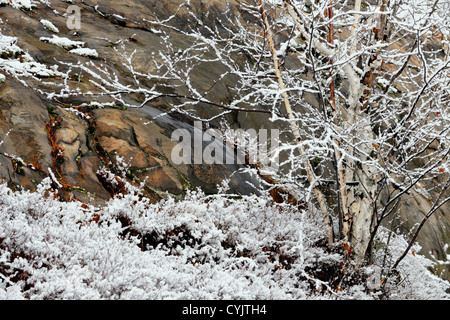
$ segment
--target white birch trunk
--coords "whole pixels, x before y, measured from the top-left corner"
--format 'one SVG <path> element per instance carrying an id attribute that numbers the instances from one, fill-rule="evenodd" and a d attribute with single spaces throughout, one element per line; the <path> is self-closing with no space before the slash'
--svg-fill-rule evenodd
<path id="1" fill-rule="evenodd" d="M 349 242 L 355 260 L 362 260 L 369 244 L 374 210 L 374 203 L 372 198 L 376 193 L 376 179 L 377 171 L 362 164 L 359 170 L 356 163 L 350 159 L 354 154 L 354 149 L 350 147 L 340 146 L 344 149 L 339 157 L 337 167 L 339 179 L 343 216 L 342 235 L 345 241 Z M 359 110 L 363 93 L 363 88 L 361 76 L 355 70 L 351 63 L 348 63 L 342 67 L 346 75 L 349 86 L 348 104 L 345 110 L 340 110 L 342 114 L 346 116 L 339 125 L 347 127 L 353 127 L 354 135 L 359 140 L 364 136 L 364 140 L 371 141 L 373 136 L 370 124 L 370 120 L 367 115 Z M 307 41 L 311 43 L 314 49 L 326 56 L 332 57 L 335 52 L 324 42 L 319 39 L 311 39 L 296 11 L 289 1 L 286 1 L 288 12 L 301 34 Z M 370 142 L 359 148 L 364 148 L 366 153 L 370 154 L 372 146 Z M 359 181 L 360 183 L 358 187 L 348 187 L 346 182 Z M 357 14 L 353 27 L 352 32 L 355 32 L 359 17 Z M 356 8 L 359 12 L 360 1 L 356 1 Z M 346 162 L 344 167 L 341 157 L 345 157 Z M 341 104 L 336 104 L 338 109 L 345 107 Z M 337 140 L 335 145 L 342 145 Z M 376 64 L 370 67 L 376 69 Z M 358 142 L 354 140 L 349 142 L 352 143 Z M 351 51 L 355 52 L 354 46 Z"/>

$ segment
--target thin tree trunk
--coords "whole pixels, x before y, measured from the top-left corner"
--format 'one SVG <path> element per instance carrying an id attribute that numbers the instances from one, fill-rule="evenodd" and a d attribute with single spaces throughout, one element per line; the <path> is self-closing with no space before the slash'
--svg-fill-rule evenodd
<path id="1" fill-rule="evenodd" d="M 274 45 L 272 32 L 270 26 L 269 21 L 261 0 L 257 2 L 260 7 L 261 16 L 266 30 L 265 31 L 271 53 L 276 74 L 278 81 L 279 87 L 282 92 L 281 94 L 283 98 L 284 104 L 289 120 L 290 129 L 294 136 L 300 156 L 304 156 L 305 152 L 304 148 L 301 142 L 302 139 L 293 113 L 282 75 L 280 68 L 280 62 L 277 56 L 276 50 Z M 312 190 L 317 201 L 324 218 L 324 220 L 327 225 L 327 231 L 328 241 L 330 244 L 334 242 L 334 235 L 333 226 L 325 196 L 315 185 L 318 182 L 310 163 L 306 158 L 304 162 L 308 180 L 313 186 Z"/>

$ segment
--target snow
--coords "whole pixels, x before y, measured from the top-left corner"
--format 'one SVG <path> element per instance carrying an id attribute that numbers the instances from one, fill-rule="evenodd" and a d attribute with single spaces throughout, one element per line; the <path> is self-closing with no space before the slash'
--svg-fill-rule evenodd
<path id="1" fill-rule="evenodd" d="M 441 289 L 447 290 L 450 288 L 450 284 L 427 270 L 433 267 L 433 262 L 421 255 L 416 253 L 421 250 L 421 246 L 416 243 L 402 261 L 398 267 L 399 275 L 402 279 L 401 283 L 392 287 L 391 296 L 392 299 L 399 299 L 403 300 L 412 299 L 428 300 L 435 299 L 442 299 L 439 293 Z M 409 244 L 404 237 L 391 232 L 391 237 L 389 248 L 389 254 L 397 257 L 401 255 L 407 246 Z M 381 242 L 386 243 L 390 231 L 386 229 L 382 228 L 377 237 Z M 379 259 L 382 259 L 381 254 Z"/>
<path id="2" fill-rule="evenodd" d="M 95 49 L 85 48 L 78 48 L 68 51 L 71 53 L 78 54 L 76 55 L 91 57 L 98 57 L 98 54 L 96 50 Z"/>
<path id="3" fill-rule="evenodd" d="M 59 33 L 59 29 L 55 26 L 54 25 L 53 23 L 48 20 L 43 19 L 39 21 L 44 25 L 44 27 L 47 29 L 55 33 Z"/>
<path id="4" fill-rule="evenodd" d="M 38 187 L 37 192 L 19 191 L 14 192 L 5 185 L 0 185 L 0 273 L 0 299 L 309 299 L 374 299 L 376 295 L 366 291 L 363 283 L 351 286 L 347 290 L 325 295 L 319 293 L 330 284 L 314 277 L 306 270 L 322 265 L 339 265 L 344 259 L 340 254 L 328 252 L 318 244 L 323 237 L 323 227 L 314 219 L 289 206 L 270 203 L 266 197 L 252 196 L 234 199 L 222 194 L 208 197 L 200 191 L 189 192 L 183 201 L 167 200 L 154 204 L 139 196 L 138 188 L 127 194 L 121 194 L 100 207 L 84 205 L 78 202 L 62 202 L 44 194 L 50 189 L 51 180 L 47 178 Z M 397 286 L 392 291 L 396 298 L 445 298 L 444 281 L 430 274 L 426 267 L 430 264 L 417 255 L 402 263 L 403 277 L 414 282 L 414 288 Z M 125 232 L 131 229 L 140 236 L 131 236 Z M 375 277 L 374 267 L 365 271 Z M 398 252 L 405 243 L 395 244 Z"/>
<path id="5" fill-rule="evenodd" d="M 85 43 L 81 41 L 75 41 L 65 37 L 61 37 L 54 35 L 53 34 L 52 38 L 46 37 L 42 37 L 41 36 L 40 41 L 47 42 L 49 43 L 65 49 L 70 50 L 83 47 Z"/>
<path id="6" fill-rule="evenodd" d="M 75 41 L 65 37 L 61 37 L 54 35 L 51 37 L 53 38 L 43 37 L 40 38 L 41 41 L 50 43 L 57 46 L 65 49 L 72 53 L 82 56 L 94 57 L 98 57 L 98 53 L 95 49 L 85 48 L 85 42 L 81 41 Z"/>
<path id="7" fill-rule="evenodd" d="M 0 0 L 0 4 L 3 5 L 9 5 L 17 9 L 24 9 L 31 10 L 36 4 L 36 2 L 31 0 Z"/>
<path id="8" fill-rule="evenodd" d="M 179 203 L 169 199 L 165 204 L 154 205 L 144 202 L 131 205 L 137 199 L 133 196 L 112 200 L 100 213 L 101 223 L 88 222 L 97 211 L 92 207 L 84 210 L 79 203 L 62 203 L 49 199 L 43 199 L 42 194 L 46 187 L 42 187 L 39 194 L 23 192 L 14 194 L 3 185 L 0 192 L 2 206 L 0 217 L 5 223 L 0 228 L 1 247 L 0 262 L 15 269 L 26 270 L 30 275 L 26 282 L 32 285 L 27 298 L 39 299 L 52 298 L 86 299 L 99 298 L 147 298 L 151 299 L 214 298 L 285 298 L 290 296 L 272 279 L 270 269 L 249 258 L 232 257 L 220 244 L 231 236 L 238 246 L 257 245 L 256 239 L 260 238 L 261 243 L 270 240 L 253 234 L 256 228 L 268 229 L 260 223 L 249 230 L 249 234 L 239 232 L 260 214 L 262 202 L 256 199 L 251 208 L 231 202 L 221 210 L 216 210 L 224 205 L 225 199 L 212 203 L 209 208 L 202 200 L 203 195 L 194 193 L 187 202 Z M 174 236 L 172 241 L 179 242 L 175 248 L 162 244 L 157 248 L 142 252 L 136 239 L 121 239 L 122 226 L 117 219 L 124 216 L 132 220 L 134 228 L 140 231 L 162 235 L 177 228 L 182 228 L 186 236 L 179 234 Z M 18 287 L 23 286 L 25 281 L 13 286 L 0 285 L 0 298 L 19 295 Z M 18 258 L 11 260 L 10 249 L 27 251 L 34 259 Z M 297 224 L 287 226 L 295 236 Z M 267 213 L 268 217 L 280 214 L 275 210 Z M 234 211 L 236 216 L 224 215 L 229 211 Z M 224 227 L 220 230 L 216 225 L 220 221 Z M 33 206 L 33 213 L 28 213 Z"/>
<path id="9" fill-rule="evenodd" d="M 0 53 L 4 53 L 12 55 L 12 54 L 19 53 L 22 51 L 16 44 L 17 43 L 17 39 L 16 37 L 6 36 L 2 34 L 0 34 Z"/>
<path id="10" fill-rule="evenodd" d="M 35 61 L 31 56 L 16 45 L 17 41 L 17 37 L 6 36 L 0 33 L 0 55 L 3 55 L 0 59 L 0 69 L 16 77 L 46 77 L 61 76 L 62 74 L 57 71 L 57 66 L 48 67 Z"/>

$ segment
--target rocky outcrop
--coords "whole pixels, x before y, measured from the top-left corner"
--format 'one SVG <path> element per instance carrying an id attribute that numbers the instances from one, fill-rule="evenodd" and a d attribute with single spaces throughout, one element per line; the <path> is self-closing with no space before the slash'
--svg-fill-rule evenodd
<path id="1" fill-rule="evenodd" d="M 12 187 L 33 189 L 46 176 L 53 174 L 59 184 L 62 198 L 98 203 L 110 198 L 118 190 L 113 190 L 99 174 L 99 170 L 104 167 L 114 171 L 126 165 L 126 179 L 136 184 L 144 183 L 147 196 L 156 200 L 170 195 L 181 198 L 186 190 L 201 187 L 207 192 L 214 192 L 223 179 L 230 177 L 230 193 L 247 194 L 255 191 L 245 181 L 257 183 L 248 175 L 237 172 L 243 166 L 231 165 L 174 165 L 170 160 L 171 151 L 177 142 L 171 140 L 171 132 L 180 126 L 194 132 L 187 119 L 178 120 L 169 116 L 153 121 L 156 111 L 167 108 L 161 100 L 143 108 L 127 109 L 110 102 L 107 98 L 90 98 L 81 94 L 76 97 L 49 100 L 40 90 L 49 93 L 62 81 L 58 76 L 45 77 L 47 81 L 29 78 L 24 81 L 7 75 L 0 89 L 0 123 L 3 143 L 0 148 L 0 176 Z M 82 28 L 75 33 L 66 27 L 67 17 L 63 16 L 69 4 L 54 1 L 47 5 L 38 3 L 34 10 L 19 10 L 8 6 L 0 8 L 0 18 L 6 22 L 1 26 L 5 35 L 17 37 L 17 45 L 39 64 L 51 66 L 60 61 L 59 70 L 67 70 L 63 63 L 85 62 L 96 57 L 85 57 L 72 54 L 66 48 L 44 41 L 38 41 L 42 37 L 49 38 L 55 34 L 38 21 L 45 19 L 51 21 L 59 31 L 58 37 L 66 37 L 98 52 L 101 61 L 116 67 L 121 81 L 126 84 L 129 74 L 119 68 L 124 59 L 115 49 L 118 40 L 131 39 L 130 45 L 140 49 L 134 57 L 135 71 L 148 72 L 150 56 L 145 48 L 158 46 L 159 38 L 153 31 L 140 24 L 124 22 L 123 18 L 136 20 L 155 15 L 155 8 L 162 17 L 174 11 L 176 4 L 172 1 L 165 4 L 135 1 L 131 6 L 128 1 L 88 1 L 82 7 Z M 98 92 L 97 88 L 90 83 L 91 77 L 81 72 L 74 72 L 70 80 L 83 92 Z M 178 46 L 183 46 L 183 37 L 179 37 Z M 205 73 L 211 80 L 215 73 Z"/>
<path id="2" fill-rule="evenodd" d="M 101 108 L 85 106 L 79 107 L 65 105 L 54 105 L 40 99 L 36 93 L 9 76 L 0 89 L 1 123 L 3 133 L 0 159 L 2 179 L 15 188 L 22 187 L 33 189 L 51 171 L 63 187 L 64 199 L 75 198 L 82 201 L 101 202 L 110 198 L 114 191 L 105 184 L 98 172 L 103 167 L 116 171 L 125 166 L 127 178 L 137 184 L 144 182 L 148 196 L 156 200 L 168 195 L 179 197 L 188 189 L 200 187 L 209 192 L 215 192 L 217 186 L 221 181 L 240 169 L 237 165 L 211 165 L 206 167 L 186 164 L 174 165 L 170 159 L 172 149 L 179 142 L 171 140 L 169 126 L 189 128 L 188 124 L 174 119 L 164 118 L 154 123 L 151 114 L 141 109 L 120 110 L 112 107 Z M 231 180 L 231 192 L 247 194 L 253 192 L 241 179 L 252 181 L 251 177 L 237 171 Z"/>

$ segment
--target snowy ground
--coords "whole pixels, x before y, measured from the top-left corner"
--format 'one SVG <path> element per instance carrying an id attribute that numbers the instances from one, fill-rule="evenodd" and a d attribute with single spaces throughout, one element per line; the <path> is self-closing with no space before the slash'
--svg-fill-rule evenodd
<path id="1" fill-rule="evenodd" d="M 234 199 L 224 195 L 208 197 L 200 192 L 191 192 L 184 201 L 178 202 L 170 199 L 153 205 L 135 191 L 112 199 L 104 208 L 97 208 L 77 202 L 63 202 L 54 199 L 49 191 L 51 181 L 47 178 L 37 192 L 13 192 L 5 185 L 0 185 L 0 290 L 0 299 L 377 299 L 381 295 L 379 267 L 361 268 L 345 261 L 345 251 L 327 249 L 323 244 L 323 229 L 313 216 L 287 206 L 276 205 L 256 196 Z M 426 267 L 430 262 L 417 254 L 407 256 L 398 273 L 385 288 L 389 299 L 449 299 L 445 293 L 448 283 L 431 274 Z M 399 237 L 392 245 L 392 254 L 396 257 L 407 244 Z"/>

